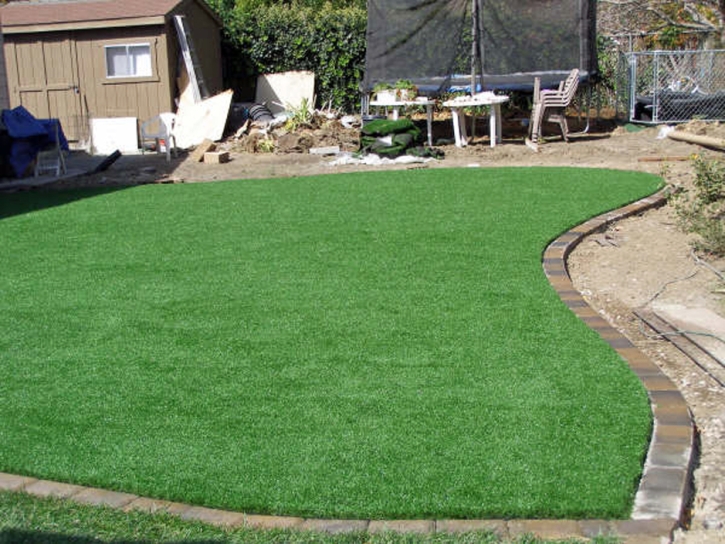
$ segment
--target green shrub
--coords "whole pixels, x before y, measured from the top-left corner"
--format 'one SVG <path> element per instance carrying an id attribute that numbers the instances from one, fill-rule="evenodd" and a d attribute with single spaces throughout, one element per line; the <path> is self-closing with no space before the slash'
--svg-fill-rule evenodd
<path id="1" fill-rule="evenodd" d="M 719 160 L 708 161 L 696 156 L 693 163 L 695 170 L 694 190 L 690 191 L 686 190 L 677 195 L 675 201 L 676 212 L 681 226 L 687 232 L 697 234 L 696 248 L 717 255 L 725 255 L 725 165 Z"/>
<path id="2" fill-rule="evenodd" d="M 214 5 L 224 22 L 224 34 L 223 43 L 226 83 L 239 92 L 237 98 L 247 100 L 252 97 L 253 86 L 259 74 L 281 72 L 291 70 L 309 70 L 315 73 L 316 106 L 330 106 L 353 112 L 359 102 L 359 85 L 362 79 L 365 56 L 366 10 L 358 7 L 335 7 L 331 3 L 320 4 L 311 0 L 307 4 L 265 5 L 264 0 L 249 0 L 232 6 L 221 0 Z"/>

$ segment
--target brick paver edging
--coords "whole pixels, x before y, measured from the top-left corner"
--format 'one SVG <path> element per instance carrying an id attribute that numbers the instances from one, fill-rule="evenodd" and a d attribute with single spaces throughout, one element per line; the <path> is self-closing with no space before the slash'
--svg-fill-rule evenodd
<path id="1" fill-rule="evenodd" d="M 567 306 L 593 329 L 621 355 L 644 384 L 650 399 L 654 420 L 653 434 L 631 520 L 335 520 L 246 514 L 141 497 L 136 495 L 4 473 L 0 473 L 0 490 L 23 492 L 40 497 L 58 497 L 86 504 L 107 506 L 127 511 L 166 512 L 185 519 L 232 527 L 241 526 L 265 529 L 285 528 L 333 533 L 360 531 L 375 533 L 390 531 L 415 533 L 493 531 L 503 538 L 514 538 L 527 534 L 533 534 L 543 539 L 590 538 L 600 535 L 618 535 L 627 543 L 648 544 L 668 540 L 681 521 L 688 498 L 694 435 L 694 429 L 689 410 L 677 388 L 647 357 L 592 309 L 574 288 L 567 271 L 566 258 L 584 237 L 616 221 L 666 202 L 666 193 L 661 192 L 623 208 L 594 218 L 562 235 L 549 245 L 544 254 L 543 265 L 546 276 Z"/>

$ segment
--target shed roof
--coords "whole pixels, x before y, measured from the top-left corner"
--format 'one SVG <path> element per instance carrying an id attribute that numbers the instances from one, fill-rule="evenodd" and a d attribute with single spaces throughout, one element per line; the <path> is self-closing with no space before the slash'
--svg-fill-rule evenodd
<path id="1" fill-rule="evenodd" d="M 170 13 L 189 1 L 197 1 L 218 21 L 216 16 L 202 0 L 47 0 L 42 2 L 14 2 L 0 8 L 0 18 L 4 33 L 36 32 L 90 28 L 98 28 L 163 24 Z"/>

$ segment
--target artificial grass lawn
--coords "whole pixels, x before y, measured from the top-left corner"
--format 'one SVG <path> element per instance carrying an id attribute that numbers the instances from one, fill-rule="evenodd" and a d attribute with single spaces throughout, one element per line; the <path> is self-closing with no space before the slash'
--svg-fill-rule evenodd
<path id="1" fill-rule="evenodd" d="M 548 241 L 584 219 L 655 191 L 661 180 L 642 174 L 596 170 L 524 168 L 378 172 L 293 179 L 140 187 L 125 190 L 5 196 L 0 203 L 0 308 L 0 470 L 249 512 L 347 518 L 492 517 L 628 517 L 652 423 L 646 393 L 623 361 L 564 306 L 541 272 L 541 254 Z"/>

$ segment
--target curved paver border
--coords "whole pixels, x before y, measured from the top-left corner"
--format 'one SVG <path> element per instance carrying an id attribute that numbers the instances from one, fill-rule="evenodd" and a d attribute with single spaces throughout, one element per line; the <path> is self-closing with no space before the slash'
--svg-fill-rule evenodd
<path id="1" fill-rule="evenodd" d="M 338 520 L 246 514 L 142 497 L 136 495 L 4 473 L 0 473 L 0 490 L 23 492 L 40 497 L 57 497 L 87 504 L 108 506 L 126 511 L 165 512 L 185 519 L 232 527 L 244 527 L 267 529 L 293 529 L 336 533 L 358 531 L 377 533 L 387 531 L 418 533 L 447 532 L 492 531 L 504 538 L 513 538 L 526 534 L 533 534 L 541 538 L 590 538 L 600 535 L 618 535 L 627 543 L 660 543 L 662 538 L 669 540 L 683 518 L 689 497 L 694 444 L 694 427 L 688 407 L 675 385 L 654 363 L 596 312 L 573 287 L 566 264 L 567 255 L 588 235 L 602 229 L 614 222 L 664 204 L 667 198 L 665 190 L 614 211 L 600 215 L 561 235 L 546 248 L 543 257 L 543 268 L 549 282 L 569 308 L 621 355 L 642 382 L 649 396 L 654 420 L 653 432 L 631 519 L 627 520 Z"/>

